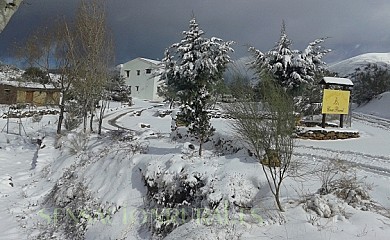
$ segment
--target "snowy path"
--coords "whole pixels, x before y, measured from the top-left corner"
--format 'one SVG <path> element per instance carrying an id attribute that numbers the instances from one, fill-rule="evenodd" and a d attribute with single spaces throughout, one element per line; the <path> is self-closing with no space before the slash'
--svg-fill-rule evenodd
<path id="1" fill-rule="evenodd" d="M 131 108 L 125 108 L 123 109 L 117 110 L 111 113 L 105 115 L 103 119 L 103 123 L 102 125 L 103 129 L 110 130 L 115 130 L 122 129 L 124 128 L 116 124 L 116 121 L 120 118 L 127 114 L 135 110 Z"/>
<path id="2" fill-rule="evenodd" d="M 377 117 L 375 116 L 362 113 L 353 113 L 353 120 L 356 121 L 363 122 L 369 125 L 370 125 L 390 131 L 390 120 L 388 119 Z"/>
<path id="3" fill-rule="evenodd" d="M 361 137 L 357 139 L 321 141 L 303 140 L 298 140 L 298 141 L 295 147 L 295 155 L 299 157 L 303 157 L 311 159 L 324 160 L 330 160 L 337 159 L 345 162 L 353 166 L 357 166 L 364 170 L 383 175 L 390 176 L 390 148 L 386 143 L 390 137 L 390 120 L 358 113 L 354 113 L 353 120 L 353 127 L 360 131 Z"/>
<path id="4" fill-rule="evenodd" d="M 295 146 L 295 151 L 294 155 L 296 156 L 314 159 L 319 160 L 340 160 L 352 166 L 357 166 L 365 170 L 373 172 L 378 174 L 385 175 L 390 177 L 390 157 L 383 156 L 377 155 L 372 155 L 350 151 L 339 151 L 325 148 L 317 147 L 313 147 L 302 145 Z"/>
<path id="5" fill-rule="evenodd" d="M 109 111 L 113 111 L 111 114 L 111 112 L 105 115 L 103 120 L 103 124 L 102 125 L 104 129 L 109 130 L 118 130 L 120 129 L 133 131 L 136 130 L 123 125 L 120 120 L 121 119 L 127 115 L 131 114 L 137 111 L 143 111 L 145 110 L 154 108 L 158 106 L 159 105 L 151 106 L 150 107 L 150 103 L 146 101 L 143 101 L 138 99 L 134 99 L 135 103 L 135 105 L 126 107 L 118 110 L 118 108 L 109 110 Z"/>

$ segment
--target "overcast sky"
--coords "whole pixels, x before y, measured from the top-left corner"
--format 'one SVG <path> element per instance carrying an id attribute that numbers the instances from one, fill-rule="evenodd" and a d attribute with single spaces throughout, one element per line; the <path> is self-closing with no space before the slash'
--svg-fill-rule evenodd
<path id="1" fill-rule="evenodd" d="M 107 7 L 109 19 L 109 27 L 113 30 L 116 46 L 116 63 L 122 63 L 137 57 L 143 57 L 155 59 L 161 59 L 165 49 L 173 43 L 180 41 L 182 31 L 188 29 L 189 21 L 194 13 L 200 26 L 205 32 L 206 37 L 219 37 L 225 40 L 232 40 L 236 42 L 235 46 L 236 52 L 233 58 L 237 58 L 247 55 L 246 49 L 249 44 L 263 51 L 269 50 L 279 38 L 281 22 L 285 20 L 287 27 L 287 34 L 293 42 L 293 48 L 301 50 L 311 41 L 320 37 L 331 37 L 322 45 L 333 50 L 326 59 L 328 63 L 367 52 L 390 52 L 390 0 L 384 0 L 211 0 L 107 0 Z M 23 39 L 36 28 L 44 25 L 60 16 L 72 17 L 80 0 L 24 0 L 25 2 L 11 20 L 8 26 L 0 35 L 0 60 L 7 61 L 10 55 L 9 50 L 13 42 Z"/>

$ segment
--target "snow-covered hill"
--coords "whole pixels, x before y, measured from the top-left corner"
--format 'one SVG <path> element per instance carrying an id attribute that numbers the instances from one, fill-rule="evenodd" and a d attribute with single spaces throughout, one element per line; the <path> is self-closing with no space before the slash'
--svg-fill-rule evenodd
<path id="1" fill-rule="evenodd" d="M 356 68 L 361 68 L 370 63 L 374 63 L 379 65 L 380 66 L 389 67 L 390 65 L 390 53 L 368 53 L 360 55 L 338 62 L 329 66 L 329 70 L 336 72 L 342 77 L 347 77 L 353 73 L 354 73 Z"/>

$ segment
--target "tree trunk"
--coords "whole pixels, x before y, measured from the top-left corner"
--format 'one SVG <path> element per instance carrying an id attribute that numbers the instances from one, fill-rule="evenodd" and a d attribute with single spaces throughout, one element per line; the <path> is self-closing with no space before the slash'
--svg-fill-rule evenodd
<path id="1" fill-rule="evenodd" d="M 99 120 L 98 131 L 98 135 L 101 135 L 102 126 L 103 118 L 104 117 L 100 117 Z"/>
<path id="2" fill-rule="evenodd" d="M 98 131 L 98 135 L 101 135 L 102 125 L 103 120 L 104 116 L 104 114 L 105 110 L 108 105 L 108 102 L 103 100 L 102 101 L 102 102 L 100 110 L 99 118 Z"/>
<path id="3" fill-rule="evenodd" d="M 204 142 L 203 137 L 200 136 L 199 152 L 199 156 L 202 156 L 203 144 Z"/>
<path id="4" fill-rule="evenodd" d="M 61 134 L 63 120 L 64 120 L 65 105 L 64 102 L 65 104 L 64 95 L 65 95 L 62 91 L 59 105 L 60 109 L 59 117 L 57 127 L 57 134 Z"/>
<path id="5" fill-rule="evenodd" d="M 90 132 L 93 132 L 93 122 L 94 114 L 92 109 L 91 108 L 90 115 L 91 113 L 90 122 Z"/>
<path id="6" fill-rule="evenodd" d="M 88 112 L 84 111 L 83 116 L 83 132 L 86 133 L 87 125 L 87 113 Z"/>
<path id="7" fill-rule="evenodd" d="M 280 189 L 278 188 L 274 191 L 276 191 L 275 198 L 276 203 L 278 208 L 281 212 L 284 212 L 284 210 L 281 204 L 280 199 L 280 191 L 279 193 Z"/>
<path id="8" fill-rule="evenodd" d="M 57 127 L 57 134 L 61 134 L 62 124 L 64 117 L 64 108 L 65 108 L 63 104 L 61 103 L 60 107 L 60 111 L 59 116 Z"/>

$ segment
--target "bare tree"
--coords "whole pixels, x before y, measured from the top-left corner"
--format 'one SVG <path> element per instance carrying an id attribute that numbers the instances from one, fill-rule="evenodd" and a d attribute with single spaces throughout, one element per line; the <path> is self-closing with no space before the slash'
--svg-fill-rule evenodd
<path id="1" fill-rule="evenodd" d="M 263 77 L 260 90 L 261 94 L 261 103 L 259 100 L 256 93 L 247 89 L 243 96 L 239 101 L 227 105 L 227 111 L 235 120 L 232 126 L 239 137 L 244 140 L 248 147 L 254 154 L 261 164 L 271 191 L 274 196 L 277 205 L 280 211 L 284 211 L 280 202 L 280 191 L 282 182 L 288 175 L 291 165 L 291 160 L 293 149 L 293 142 L 292 135 L 295 122 L 295 118 L 293 112 L 293 104 L 292 100 L 282 88 L 275 84 L 271 78 L 269 76 Z"/>
<path id="2" fill-rule="evenodd" d="M 109 66 L 113 59 L 113 42 L 106 23 L 105 0 L 81 0 L 77 15 L 73 32 L 69 32 L 69 38 L 73 38 L 70 50 L 71 54 L 71 63 L 74 73 L 78 80 L 74 82 L 75 95 L 82 107 L 84 124 L 83 128 L 86 132 L 88 113 L 90 116 L 90 131 L 93 131 L 92 124 L 96 108 L 102 98 L 103 92 L 109 78 Z M 104 111 L 100 111 L 100 118 L 102 118 Z M 99 128 L 100 130 L 102 121 L 99 121 Z"/>
<path id="3" fill-rule="evenodd" d="M 0 0 L 0 33 L 2 32 L 10 20 L 11 18 L 18 9 L 23 0 Z"/>
<path id="4" fill-rule="evenodd" d="M 57 133 L 61 134 L 61 128 L 64 118 L 66 102 L 71 98 L 77 100 L 81 109 L 84 125 L 83 129 L 85 133 L 87 126 L 88 114 L 90 117 L 90 131 L 93 131 L 92 126 L 96 108 L 100 100 L 103 100 L 102 107 L 99 112 L 99 135 L 101 132 L 101 126 L 105 107 L 104 89 L 109 78 L 109 65 L 113 59 L 113 42 L 108 30 L 106 23 L 105 0 L 82 0 L 76 16 L 76 20 L 72 23 L 68 23 L 64 20 L 60 20 L 54 27 L 46 28 L 35 32 L 31 35 L 23 46 L 18 46 L 16 53 L 18 57 L 23 59 L 31 66 L 38 67 L 46 72 L 50 83 L 61 92 L 61 96 L 59 105 L 60 109 Z M 51 69 L 56 69 L 56 75 L 49 74 Z"/>
<path id="5" fill-rule="evenodd" d="M 59 114 L 59 118 L 57 126 L 57 134 L 61 134 L 62 124 L 64 119 L 65 105 L 70 96 L 71 86 L 74 79 L 70 73 L 70 63 L 69 46 L 70 46 L 68 34 L 68 26 L 64 20 L 58 20 L 53 26 L 37 30 L 32 33 L 24 43 L 15 47 L 15 53 L 16 57 L 26 62 L 31 67 L 36 67 L 42 70 L 46 75 L 49 84 L 50 84 L 61 93 L 59 105 L 60 110 Z M 55 71 L 56 74 L 50 74 L 50 71 Z"/>

